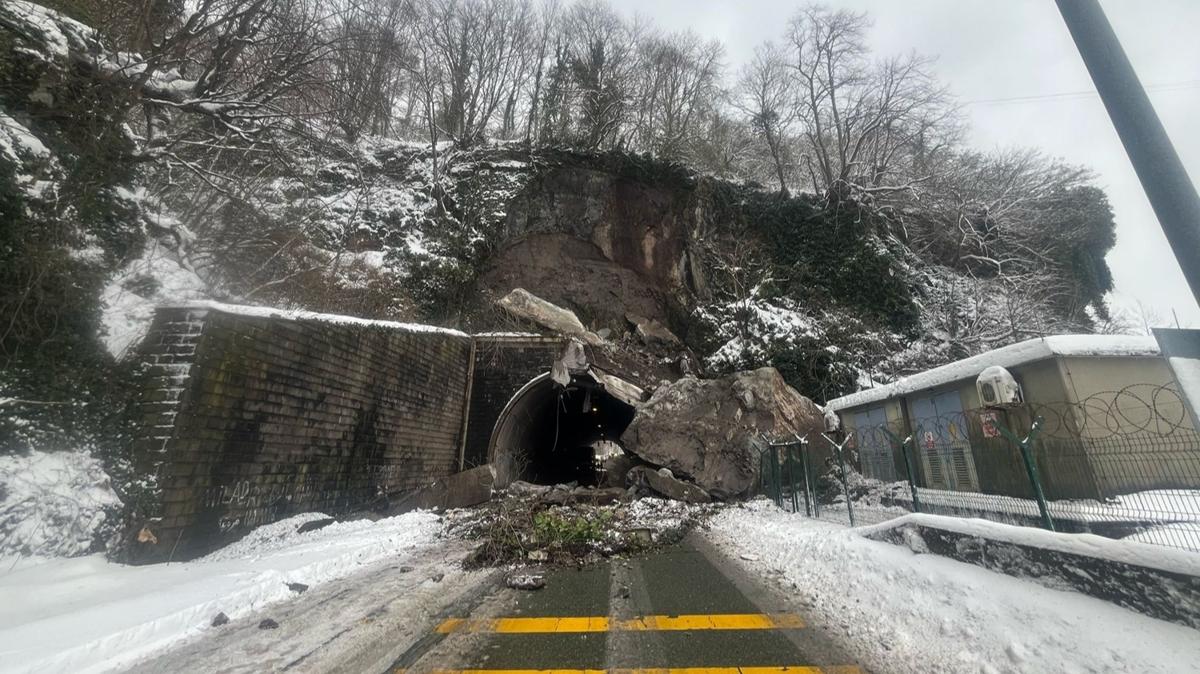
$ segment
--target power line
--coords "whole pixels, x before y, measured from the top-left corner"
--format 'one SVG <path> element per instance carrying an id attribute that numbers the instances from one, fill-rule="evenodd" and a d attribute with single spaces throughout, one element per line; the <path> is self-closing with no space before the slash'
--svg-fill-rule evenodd
<path id="1" fill-rule="evenodd" d="M 980 99 L 964 101 L 966 105 L 981 105 L 1034 102 L 1048 100 L 1054 101 L 1061 100 L 1079 100 L 1098 97 L 1098 93 L 1094 90 L 1083 90 L 1081 91 L 1052 93 L 1048 94 L 1008 97 L 989 99 Z M 1200 88 L 1200 79 L 1182 82 L 1147 85 L 1143 87 L 1148 91 L 1161 91 L 1166 92 Z"/>

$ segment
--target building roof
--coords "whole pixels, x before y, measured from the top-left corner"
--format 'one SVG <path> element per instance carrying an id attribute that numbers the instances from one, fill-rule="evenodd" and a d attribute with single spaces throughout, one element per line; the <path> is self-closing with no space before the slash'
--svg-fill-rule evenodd
<path id="1" fill-rule="evenodd" d="M 977 376 L 984 369 L 990 366 L 1012 367 L 1058 356 L 1123 357 L 1159 356 L 1160 352 L 1156 340 L 1152 337 L 1113 335 L 1060 335 L 1027 340 L 909 376 L 888 384 L 865 390 L 829 401 L 826 406 L 836 411 L 881 401 Z"/>

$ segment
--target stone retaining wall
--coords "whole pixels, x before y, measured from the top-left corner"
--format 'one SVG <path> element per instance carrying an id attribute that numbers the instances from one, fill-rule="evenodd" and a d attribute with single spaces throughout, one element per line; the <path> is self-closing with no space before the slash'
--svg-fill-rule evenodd
<path id="1" fill-rule="evenodd" d="M 143 427 L 134 445 L 135 463 L 153 480 L 139 504 L 130 558 L 138 562 L 195 557 L 260 525 L 297 513 L 319 511 L 331 515 L 366 507 L 389 496 L 410 491 L 457 471 L 461 466 L 473 339 L 460 332 L 381 322 L 341 321 L 309 314 L 277 314 L 234 307 L 161 308 L 140 351 L 149 376 L 142 397 Z"/>

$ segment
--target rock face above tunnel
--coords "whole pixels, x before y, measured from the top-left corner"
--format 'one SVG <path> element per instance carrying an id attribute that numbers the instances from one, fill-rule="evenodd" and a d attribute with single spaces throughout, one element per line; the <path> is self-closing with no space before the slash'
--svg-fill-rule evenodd
<path id="1" fill-rule="evenodd" d="M 659 388 L 639 410 L 622 437 L 622 446 L 647 462 L 669 468 L 674 475 L 691 480 L 717 498 L 728 499 L 747 495 L 754 484 L 758 473 L 759 452 L 751 440 L 759 435 L 776 436 L 819 432 L 824 427 L 821 408 L 786 384 L 777 370 L 768 367 L 709 380 L 685 378 Z"/>
<path id="2" fill-rule="evenodd" d="M 513 287 L 523 287 L 550 301 L 574 309 L 594 330 L 605 326 L 622 333 L 625 328 L 625 311 L 659 321 L 676 334 L 686 338 L 686 330 L 679 319 L 696 298 L 708 292 L 694 245 L 706 211 L 706 192 L 692 182 L 647 175 L 639 171 L 596 169 L 590 161 L 585 165 L 561 165 L 540 170 L 509 204 L 498 251 L 479 283 L 482 288 L 503 294 Z"/>
<path id="3" fill-rule="evenodd" d="M 526 288 L 540 297 L 561 307 L 578 310 L 587 316 L 592 329 L 609 328 L 619 335 L 628 325 L 626 314 L 632 313 L 665 322 L 672 314 L 675 303 L 667 292 L 635 271 L 605 257 L 595 243 L 562 233 L 529 235 L 495 253 L 478 281 L 482 291 L 498 297 L 506 294 L 514 288 Z"/>

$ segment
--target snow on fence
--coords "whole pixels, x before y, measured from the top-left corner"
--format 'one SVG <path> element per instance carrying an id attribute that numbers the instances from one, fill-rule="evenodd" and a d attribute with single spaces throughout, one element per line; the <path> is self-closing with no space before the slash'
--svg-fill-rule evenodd
<path id="1" fill-rule="evenodd" d="M 980 518 L 1006 523 L 1088 533 L 1200 551 L 1200 434 L 1193 427 L 1176 389 L 1168 386 L 1126 389 L 1078 403 L 1026 404 L 1004 409 L 982 408 L 949 415 L 893 422 L 873 428 L 858 428 L 843 436 L 765 440 L 761 446 L 762 491 L 781 505 L 814 516 L 855 524 L 874 523 L 912 512 Z"/>

